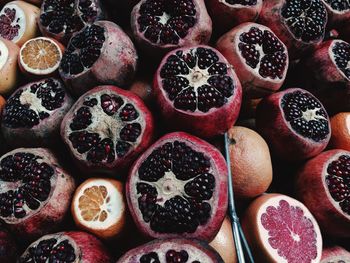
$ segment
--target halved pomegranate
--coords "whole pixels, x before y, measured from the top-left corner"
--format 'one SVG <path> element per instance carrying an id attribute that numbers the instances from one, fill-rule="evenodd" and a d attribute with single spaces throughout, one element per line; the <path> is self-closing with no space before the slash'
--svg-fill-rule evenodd
<path id="1" fill-rule="evenodd" d="M 262 0 L 206 0 L 208 11 L 213 21 L 214 26 L 213 29 L 214 31 L 218 31 L 218 33 L 222 33 L 227 31 L 231 29 L 236 26 L 245 22 L 253 22 L 257 19 L 262 8 L 263 2 Z"/>
<path id="2" fill-rule="evenodd" d="M 74 94 L 79 96 L 97 85 L 106 84 L 117 85 L 122 87 L 131 82 L 135 73 L 138 58 L 135 47 L 130 39 L 118 25 L 108 21 L 99 21 L 87 26 L 77 33 L 73 35 L 62 58 L 59 69 L 61 77 L 64 81 L 71 89 Z"/>
<path id="3" fill-rule="evenodd" d="M 334 246 L 336 247 L 329 247 L 325 248 L 322 252 L 322 257 L 320 263 L 346 263 L 350 262 L 350 252 L 343 248 L 338 246 Z"/>
<path id="4" fill-rule="evenodd" d="M 344 22 L 349 22 L 350 20 L 350 2 L 346 0 L 322 0 L 322 1 L 327 9 L 328 12 L 329 22 L 332 26 L 344 26 L 346 25 L 340 25 Z"/>
<path id="5" fill-rule="evenodd" d="M 146 235 L 155 238 L 167 238 L 172 237 L 197 238 L 211 241 L 219 230 L 224 219 L 227 207 L 227 167 L 224 159 L 220 152 L 213 146 L 198 138 L 183 132 L 177 132 L 165 135 L 149 148 L 134 164 L 129 174 L 126 187 L 126 194 L 129 208 L 136 224 L 140 231 Z"/>
<path id="6" fill-rule="evenodd" d="M 164 57 L 156 73 L 154 81 L 154 91 L 157 98 L 157 102 L 164 119 L 169 126 L 177 130 L 185 130 L 202 137 L 211 137 L 226 132 L 234 123 L 238 116 L 241 104 L 242 94 L 242 90 L 240 82 L 231 66 L 220 52 L 208 46 L 201 45 L 190 47 L 180 48 L 170 52 Z"/>
<path id="7" fill-rule="evenodd" d="M 8 100 L 2 113 L 1 128 L 7 144 L 13 148 L 26 146 L 33 147 L 52 146 L 59 138 L 59 131 L 62 120 L 72 105 L 74 101 L 66 91 L 61 81 L 54 78 L 50 78 L 30 83 L 17 89 Z"/>
<path id="8" fill-rule="evenodd" d="M 15 233 L 22 239 L 33 239 L 59 228 L 69 209 L 72 195 L 75 189 L 75 184 L 73 178 L 61 168 L 58 162 L 54 156 L 49 150 L 42 148 L 20 148 L 7 153 L 0 158 L 0 219 Z"/>
<path id="9" fill-rule="evenodd" d="M 278 90 L 282 85 L 285 79 L 289 64 L 288 51 L 286 47 L 283 43 L 268 27 L 254 23 L 244 23 L 234 28 L 219 39 L 216 46 L 219 51 L 225 56 L 228 61 L 234 68 L 242 85 L 244 94 L 248 98 L 258 98 L 272 93 Z"/>
<path id="10" fill-rule="evenodd" d="M 153 135 L 153 119 L 151 114 L 140 98 L 131 92 L 120 89 L 114 86 L 99 86 L 82 95 L 66 115 L 61 126 L 61 135 L 71 154 L 81 169 L 90 174 L 97 171 L 115 175 L 122 172 L 123 169 L 127 169 L 137 156 L 147 148 L 151 142 Z"/>
<path id="11" fill-rule="evenodd" d="M 254 200 L 247 209 L 242 220 L 242 225 L 244 232 L 253 251 L 255 258 L 262 262 L 268 263 L 269 262 L 312 263 L 316 263 L 320 262 L 322 250 L 322 236 L 318 224 L 308 209 L 300 202 L 290 197 L 279 194 L 265 194 Z"/>
<path id="12" fill-rule="evenodd" d="M 41 6 L 40 17 L 38 24 L 43 35 L 54 38 L 61 42 L 66 44 L 74 33 L 81 30 L 85 25 L 90 24 L 105 17 L 104 13 L 102 9 L 100 0 L 44 0 Z"/>
<path id="13" fill-rule="evenodd" d="M 317 98 L 307 91 L 297 88 L 291 88 L 271 95 L 263 99 L 259 104 L 256 111 L 256 125 L 258 130 L 268 143 L 276 155 L 280 158 L 290 161 L 298 161 L 310 158 L 318 154 L 325 149 L 330 139 L 331 132 L 330 121 L 327 112 Z"/>
<path id="14" fill-rule="evenodd" d="M 266 1 L 263 1 L 263 7 L 259 17 L 259 22 L 267 26 L 284 42 L 288 49 L 289 53 L 292 58 L 300 57 L 303 52 L 307 49 L 314 47 L 322 42 L 323 40 L 328 19 L 327 11 L 321 0 L 270 0 Z"/>
<path id="15" fill-rule="evenodd" d="M 202 44 L 207 44 L 210 39 L 212 31 L 212 22 L 207 12 L 205 5 L 204 0 L 177 0 L 173 1 L 153 0 L 141 0 L 133 9 L 131 16 L 131 25 L 134 37 L 139 44 L 141 48 L 152 53 L 152 55 L 158 56 L 173 49 L 180 47 Z"/>
<path id="16" fill-rule="evenodd" d="M 197 263 L 203 262 L 210 263 L 224 263 L 223 259 L 220 256 L 217 252 L 206 243 L 202 241 L 197 240 L 177 239 L 167 239 L 163 240 L 156 240 L 135 248 L 129 251 L 122 257 L 116 263 L 130 263 L 139 262 L 144 263 L 148 262 L 161 263 L 159 262 L 176 263 L 188 262 Z"/>
<path id="17" fill-rule="evenodd" d="M 350 152 L 342 150 L 331 150 L 322 153 L 306 163 L 298 174 L 297 187 L 298 194 L 303 203 L 309 208 L 318 221 L 323 231 L 332 236 L 339 236 L 350 237 Z"/>
<path id="18" fill-rule="evenodd" d="M 29 245 L 28 247 L 18 260 L 18 263 L 47 262 L 58 263 L 75 263 L 79 262 L 84 263 L 109 263 L 113 262 L 109 253 L 102 243 L 94 236 L 83 232 L 71 231 L 73 232 L 62 232 L 46 235 Z"/>

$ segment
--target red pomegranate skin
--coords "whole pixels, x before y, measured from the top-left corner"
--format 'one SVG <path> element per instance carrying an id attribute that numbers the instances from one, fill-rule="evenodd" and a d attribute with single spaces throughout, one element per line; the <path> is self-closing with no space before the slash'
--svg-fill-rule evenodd
<path id="1" fill-rule="evenodd" d="M 10 234 L 4 229 L 0 229 L 0 262 L 7 263 L 15 262 L 17 255 L 18 249 L 16 244 L 14 240 Z"/>
<path id="2" fill-rule="evenodd" d="M 137 68 L 138 58 L 137 52 L 133 43 L 120 27 L 112 22 L 108 21 L 98 21 L 93 24 L 103 27 L 106 31 L 105 36 L 106 39 L 101 50 L 100 56 L 90 69 L 75 76 L 67 76 L 61 71 L 61 77 L 65 83 L 71 90 L 74 95 L 79 96 L 86 92 L 90 89 L 98 85 L 105 84 L 111 84 L 120 86 L 124 86 L 128 84 L 133 80 L 136 69 Z"/>
<path id="3" fill-rule="evenodd" d="M 321 262 L 319 263 L 345 263 L 350 262 L 350 252 L 343 248 L 339 246 L 335 246 L 333 247 L 328 247 L 323 249 L 322 254 Z"/>
<path id="4" fill-rule="evenodd" d="M 281 107 L 281 100 L 286 93 L 292 92 L 298 90 L 304 90 L 297 88 L 292 88 L 279 92 L 275 93 L 265 98 L 258 104 L 256 114 L 256 125 L 257 129 L 267 141 L 272 149 L 273 152 L 283 159 L 292 162 L 304 160 L 312 157 L 318 154 L 325 149 L 330 139 L 330 132 L 327 137 L 327 138 L 320 142 L 315 142 L 311 139 L 305 138 L 293 131 L 289 124 L 285 121 L 283 110 Z"/>
<path id="5" fill-rule="evenodd" d="M 67 114 L 63 120 L 61 126 L 61 137 L 66 145 L 69 147 L 72 147 L 68 137 L 65 136 L 65 127 L 67 126 L 67 122 L 71 122 L 73 115 L 73 111 L 77 109 L 82 106 L 83 101 L 84 97 L 90 95 L 88 94 L 99 92 L 104 90 L 109 89 L 123 96 L 127 97 L 133 101 L 133 102 L 140 110 L 144 114 L 145 118 L 144 122 L 148 124 L 145 128 L 143 133 L 141 142 L 133 151 L 122 158 L 118 158 L 118 160 L 111 163 L 107 163 L 102 167 L 96 166 L 92 163 L 85 160 L 81 160 L 76 158 L 71 154 L 77 166 L 85 173 L 91 175 L 94 173 L 103 173 L 109 175 L 123 174 L 128 171 L 129 168 L 138 156 L 140 154 L 152 143 L 154 135 L 154 122 L 152 114 L 146 107 L 140 97 L 129 91 L 124 90 L 114 86 L 105 85 L 107 86 L 98 86 L 94 88 L 86 93 L 75 103 L 71 109 Z M 71 148 L 70 152 L 74 150 L 76 149 Z"/>
<path id="6" fill-rule="evenodd" d="M 183 238 L 193 238 L 210 241 L 214 239 L 220 228 L 227 212 L 228 202 L 227 179 L 227 165 L 221 153 L 213 146 L 199 138 L 183 132 L 173 132 L 165 135 L 152 145 L 139 157 L 130 170 L 127 182 L 126 183 L 126 197 L 130 213 L 138 229 L 145 237 L 158 238 L 178 238 L 180 235 L 168 233 L 164 234 L 155 232 L 143 221 L 141 213 L 138 208 L 133 208 L 132 201 L 133 196 L 130 194 L 133 186 L 130 184 L 132 175 L 134 176 L 142 163 L 159 145 L 163 145 L 164 141 L 168 140 L 172 141 L 179 137 L 183 140 L 188 140 L 193 143 L 198 144 L 199 148 L 195 148 L 195 150 L 200 149 L 201 152 L 209 154 L 216 160 L 218 174 L 222 175 L 222 180 L 219 188 L 219 192 L 222 193 L 218 198 L 218 207 L 215 215 L 210 218 L 210 221 L 203 226 L 198 226 L 194 236 L 192 233 L 184 233 L 180 236 Z"/>
<path id="7" fill-rule="evenodd" d="M 165 120 L 171 120 L 171 122 L 166 123 L 174 130 L 182 130 L 194 134 L 199 137 L 208 138 L 221 134 L 224 134 L 228 129 L 232 127 L 238 118 L 239 113 L 242 101 L 242 86 L 234 70 L 231 71 L 232 73 L 231 77 L 235 83 L 235 88 L 233 96 L 229 98 L 228 102 L 220 108 L 215 108 L 206 113 L 195 113 L 189 112 L 175 108 L 172 101 L 169 100 L 166 95 L 163 95 L 163 89 L 159 86 L 162 82 L 160 75 L 161 68 L 166 62 L 167 57 L 164 57 L 155 75 L 153 84 L 155 97 L 159 108 Z M 215 51 L 221 61 L 227 61 L 219 51 Z M 193 46 L 197 48 L 199 47 L 208 48 L 208 46 L 198 45 L 200 46 Z M 177 49 L 182 51 L 182 48 Z M 171 52 L 177 52 L 175 50 Z"/>
<path id="8" fill-rule="evenodd" d="M 325 176 L 327 172 L 327 168 L 330 159 L 331 159 L 336 155 L 345 154 L 350 155 L 350 152 L 342 150 L 330 150 L 322 153 L 310 160 L 302 167 L 298 173 L 296 185 L 296 190 L 299 198 L 308 208 L 315 217 L 320 226 L 321 230 L 330 235 L 340 237 L 350 237 L 350 215 L 346 216 L 339 206 L 335 207 L 336 201 L 334 201 L 330 194 L 328 189 L 326 189 Z"/>

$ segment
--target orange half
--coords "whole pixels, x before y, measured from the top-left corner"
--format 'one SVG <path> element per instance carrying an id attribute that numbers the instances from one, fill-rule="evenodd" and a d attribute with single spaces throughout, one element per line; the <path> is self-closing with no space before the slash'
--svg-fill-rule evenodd
<path id="1" fill-rule="evenodd" d="M 20 51 L 19 58 L 19 63 L 21 70 L 27 73 L 34 75 L 50 75 L 58 69 L 62 56 L 64 48 L 60 43 L 53 39 L 45 37 L 40 37 L 28 40 L 22 47 Z"/>

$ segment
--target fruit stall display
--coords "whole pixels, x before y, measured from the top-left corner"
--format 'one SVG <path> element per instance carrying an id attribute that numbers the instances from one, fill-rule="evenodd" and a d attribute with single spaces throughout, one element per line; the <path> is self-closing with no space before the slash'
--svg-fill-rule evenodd
<path id="1" fill-rule="evenodd" d="M 263 262 L 314 263 L 350 263 L 350 0 L 32 0 L 0 1 L 0 263 L 7 263 L 210 263 Z"/>

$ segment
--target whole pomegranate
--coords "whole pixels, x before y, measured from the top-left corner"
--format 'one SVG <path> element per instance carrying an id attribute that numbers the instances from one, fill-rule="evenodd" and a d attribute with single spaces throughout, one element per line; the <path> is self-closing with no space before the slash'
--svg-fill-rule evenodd
<path id="1" fill-rule="evenodd" d="M 163 59 L 155 75 L 154 82 L 154 90 L 158 106 L 167 125 L 175 130 L 185 130 L 201 137 L 212 137 L 216 135 L 225 133 L 235 122 L 238 116 L 241 104 L 242 96 L 242 90 L 240 82 L 235 73 L 232 67 L 221 53 L 215 49 L 208 46 L 199 46 L 185 47 L 169 52 Z"/>
<path id="2" fill-rule="evenodd" d="M 47 262 L 56 262 L 73 263 L 77 262 L 86 263 L 113 263 L 112 258 L 107 250 L 101 242 L 97 238 L 90 234 L 83 232 L 72 231 L 70 232 L 62 232 L 46 235 L 37 240 L 28 246 L 28 247 L 18 260 L 18 263 Z"/>
<path id="3" fill-rule="evenodd" d="M 59 69 L 60 75 L 63 80 L 71 89 L 72 93 L 79 96 L 95 86 L 103 84 L 108 84 L 117 85 L 123 87 L 132 81 L 136 68 L 138 58 L 135 47 L 130 39 L 118 25 L 108 21 L 98 21 L 90 25 L 88 25 L 78 32 L 71 38 L 62 58 Z"/>
<path id="4" fill-rule="evenodd" d="M 119 263 L 150 262 L 170 262 L 168 263 L 177 262 L 188 262 L 197 263 L 201 262 L 212 263 L 224 263 L 223 259 L 220 256 L 215 250 L 206 243 L 202 241 L 197 240 L 185 239 L 166 239 L 164 240 L 156 240 L 140 246 L 133 249 L 129 251 L 116 262 Z"/>
<path id="5" fill-rule="evenodd" d="M 322 257 L 320 263 L 345 263 L 350 262 L 350 252 L 343 248 L 338 246 L 333 246 L 335 247 L 328 247 L 323 249 L 322 253 Z"/>
<path id="6" fill-rule="evenodd" d="M 227 207 L 227 167 L 224 159 L 220 152 L 213 146 L 198 138 L 183 132 L 177 132 L 165 135 L 161 138 L 139 157 L 130 170 L 129 176 L 126 185 L 126 196 L 130 212 L 139 230 L 147 236 L 154 238 L 167 238 L 172 237 L 197 238 L 209 241 L 213 239 L 220 228 L 225 216 Z"/>
<path id="7" fill-rule="evenodd" d="M 263 2 L 262 0 L 206 0 L 206 4 L 214 25 L 213 30 L 222 33 L 227 31 L 231 29 L 236 26 L 245 22 L 253 22 L 257 19 L 262 8 Z"/>
<path id="8" fill-rule="evenodd" d="M 322 153 L 307 162 L 299 172 L 296 186 L 298 195 L 302 201 L 311 211 L 318 221 L 322 230 L 328 234 L 333 236 L 350 237 L 350 152 L 342 150 L 331 150 Z"/>
<path id="9" fill-rule="evenodd" d="M 116 175 L 129 167 L 136 157 L 150 145 L 153 135 L 153 118 L 150 112 L 139 97 L 129 91 L 123 90 L 114 86 L 99 86 L 82 95 L 66 115 L 61 126 L 61 136 L 66 145 L 67 145 L 72 156 L 82 170 L 89 174 L 99 172 Z"/>
<path id="10" fill-rule="evenodd" d="M 19 238 L 31 240 L 59 228 L 66 215 L 69 210 L 71 198 L 75 189 L 75 184 L 73 179 L 68 173 L 63 170 L 54 156 L 49 150 L 42 148 L 20 148 L 7 153 L 0 158 L 0 218 Z"/>
<path id="11" fill-rule="evenodd" d="M 264 137 L 274 153 L 280 158 L 289 161 L 301 161 L 312 157 L 318 154 L 325 149 L 330 139 L 331 132 L 330 121 L 327 113 L 322 104 L 310 93 L 302 89 L 296 88 L 291 88 L 271 95 L 263 99 L 259 104 L 256 111 L 256 126 L 261 135 Z"/>
<path id="12" fill-rule="evenodd" d="M 327 26 L 328 17 L 326 8 L 321 0 L 269 0 L 267 1 L 263 1 L 263 5 L 262 10 L 259 16 L 259 22 L 267 26 L 284 42 L 288 49 L 289 53 L 292 58 L 300 57 L 303 51 L 314 47 L 322 42 L 325 34 L 326 24 Z"/>
<path id="13" fill-rule="evenodd" d="M 173 1 L 153 0 L 141 0 L 133 9 L 131 16 L 131 25 L 134 37 L 144 51 L 148 52 L 154 56 L 158 56 L 178 47 L 189 46 L 208 43 L 210 39 L 212 31 L 212 22 L 207 12 L 205 5 L 204 0 L 177 0 Z"/>
<path id="14" fill-rule="evenodd" d="M 5 229 L 0 229 L 0 262 L 7 263 L 15 262 L 17 255 L 18 249 L 16 244 L 13 238 L 8 231 L 4 230 Z M 2 227 L 1 224 L 0 227 Z"/>
<path id="15" fill-rule="evenodd" d="M 1 128 L 2 132 L 7 144 L 13 148 L 25 146 L 28 147 L 35 147 L 50 146 L 59 139 L 59 133 L 61 122 L 73 103 L 73 100 L 66 91 L 64 85 L 60 80 L 53 78 L 49 78 L 27 84 L 17 89 L 9 98 L 2 113 Z"/>
<path id="16" fill-rule="evenodd" d="M 267 27 L 259 24 L 247 22 L 240 25 L 234 28 L 221 37 L 216 44 L 217 49 L 226 57 L 229 63 L 233 66 L 242 85 L 245 98 L 259 98 L 270 94 L 278 90 L 282 85 L 286 77 L 289 63 L 288 50 L 281 40 Z"/>
<path id="17" fill-rule="evenodd" d="M 105 17 L 104 11 L 103 11 L 100 0 L 88 0 L 90 1 L 82 0 L 44 0 L 41 6 L 40 17 L 38 20 L 39 27 L 43 35 L 54 38 L 63 43 L 67 44 L 73 33 L 81 30 L 84 26 L 92 23 Z"/>

